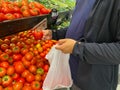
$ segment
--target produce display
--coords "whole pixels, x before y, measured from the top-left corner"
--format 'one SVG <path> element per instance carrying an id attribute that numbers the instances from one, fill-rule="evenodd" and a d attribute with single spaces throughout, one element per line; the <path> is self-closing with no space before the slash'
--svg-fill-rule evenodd
<path id="1" fill-rule="evenodd" d="M 73 0 L 36 0 L 43 4 L 48 8 L 52 8 L 50 9 L 55 8 L 60 12 L 63 11 L 72 10 L 73 9 L 75 5 L 75 1 Z"/>
<path id="2" fill-rule="evenodd" d="M 42 90 L 42 85 L 47 73 L 49 69 L 49 63 L 47 59 L 45 59 L 45 56 L 49 51 L 54 44 L 56 44 L 57 41 L 53 40 L 44 40 L 46 41 L 41 40 L 41 39 L 43 35 L 42 31 L 31 30 L 27 30 L 29 31 L 19 32 L 18 34 L 7 36 L 1 39 L 0 40 L 0 90 Z"/>
<path id="3" fill-rule="evenodd" d="M 3 21 L 7 20 L 11 20 L 24 17 L 37 16 L 37 15 L 48 14 L 52 11 L 51 10 L 47 8 L 42 4 L 38 2 L 34 1 L 32 2 L 28 2 L 28 0 L 13 1 L 8 1 L 0 0 L 0 22 Z"/>

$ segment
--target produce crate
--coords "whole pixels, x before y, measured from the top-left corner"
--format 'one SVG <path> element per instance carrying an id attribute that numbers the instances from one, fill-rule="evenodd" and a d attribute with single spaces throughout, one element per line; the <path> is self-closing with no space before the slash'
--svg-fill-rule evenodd
<path id="1" fill-rule="evenodd" d="M 2 37 L 16 33 L 30 29 L 40 22 L 44 19 L 46 18 L 48 22 L 47 23 L 49 28 L 49 22 L 48 17 L 49 19 L 50 15 L 40 15 L 38 16 L 34 16 L 23 18 L 12 20 L 1 22 L 0 23 L 0 39 Z"/>

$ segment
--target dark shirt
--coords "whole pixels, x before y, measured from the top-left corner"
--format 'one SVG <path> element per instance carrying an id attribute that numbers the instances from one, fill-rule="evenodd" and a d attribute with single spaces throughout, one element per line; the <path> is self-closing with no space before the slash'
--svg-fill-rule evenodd
<path id="1" fill-rule="evenodd" d="M 66 38 L 71 38 L 79 41 L 83 36 L 84 30 L 84 26 L 88 16 L 89 16 L 89 14 L 94 4 L 94 2 L 97 0 L 77 0 L 76 2 L 76 6 L 74 12 L 73 11 L 73 16 L 69 27 L 66 34 Z M 76 76 L 77 77 L 78 62 L 79 64 L 78 60 L 79 62 L 79 58 L 72 55 L 70 57 L 70 65 L 73 81 L 76 82 L 77 80 Z"/>

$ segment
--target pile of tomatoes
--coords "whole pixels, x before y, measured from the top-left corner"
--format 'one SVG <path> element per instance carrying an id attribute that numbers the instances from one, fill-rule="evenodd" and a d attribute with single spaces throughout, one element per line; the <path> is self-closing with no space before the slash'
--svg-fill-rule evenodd
<path id="1" fill-rule="evenodd" d="M 51 10 L 47 8 L 43 5 L 40 3 L 35 1 L 33 2 L 28 2 L 28 0 L 14 1 L 15 2 L 9 1 L 0 0 L 0 21 L 9 20 L 11 20 L 24 17 L 35 16 L 43 14 L 49 14 Z"/>
<path id="2" fill-rule="evenodd" d="M 42 88 L 43 82 L 46 76 L 49 69 L 49 63 L 47 59 L 45 59 L 45 56 L 49 51 L 54 44 L 56 44 L 56 41 L 54 40 L 46 40 L 44 41 L 39 39 L 35 39 L 34 35 L 34 31 L 32 30 L 27 30 L 29 31 L 20 32 L 16 35 L 13 35 L 5 37 L 2 39 L 0 39 L 0 90 L 42 90 Z"/>

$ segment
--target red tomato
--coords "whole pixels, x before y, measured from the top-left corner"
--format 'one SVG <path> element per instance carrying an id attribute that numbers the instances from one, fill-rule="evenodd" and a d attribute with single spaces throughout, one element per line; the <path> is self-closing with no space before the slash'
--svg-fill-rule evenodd
<path id="1" fill-rule="evenodd" d="M 0 84 L 0 90 L 3 90 L 3 88 Z"/>
<path id="2" fill-rule="evenodd" d="M 16 6 L 15 5 L 13 9 L 14 13 L 21 13 L 20 8 Z"/>
<path id="3" fill-rule="evenodd" d="M 13 90 L 13 87 L 11 86 L 7 86 L 9 87 L 5 87 L 4 90 Z"/>
<path id="4" fill-rule="evenodd" d="M 35 6 L 33 2 L 30 2 L 28 6 L 29 6 L 30 10 L 32 8 L 35 8 Z"/>
<path id="5" fill-rule="evenodd" d="M 37 67 L 34 65 L 32 65 L 29 67 L 29 71 L 34 74 L 36 73 Z"/>
<path id="6" fill-rule="evenodd" d="M 10 37 L 6 38 L 5 38 L 3 42 L 8 45 L 10 44 L 10 40 L 8 38 Z"/>
<path id="7" fill-rule="evenodd" d="M 9 55 L 12 55 L 12 50 L 10 49 L 6 49 L 5 52 L 6 53 Z"/>
<path id="8" fill-rule="evenodd" d="M 0 66 L 7 69 L 9 67 L 9 63 L 4 61 L 0 63 Z"/>
<path id="9" fill-rule="evenodd" d="M 11 44 L 15 44 L 20 40 L 18 40 L 17 36 L 13 37 L 11 39 Z M 15 45 L 15 46 L 16 46 L 17 45 Z"/>
<path id="10" fill-rule="evenodd" d="M 49 68 L 49 64 L 48 66 L 47 64 L 43 66 L 44 71 L 47 72 L 48 72 Z"/>
<path id="11" fill-rule="evenodd" d="M 32 89 L 35 90 L 39 90 L 41 88 L 41 84 L 37 81 L 33 81 L 31 84 Z"/>
<path id="12" fill-rule="evenodd" d="M 6 73 L 6 69 L 2 67 L 0 67 L 0 77 L 3 77 Z"/>
<path id="13" fill-rule="evenodd" d="M 35 80 L 35 76 L 33 74 L 29 74 L 26 78 L 27 83 L 28 82 L 31 82 Z"/>
<path id="14" fill-rule="evenodd" d="M 35 65 L 37 61 L 37 58 L 35 57 L 34 56 L 30 62 L 32 65 Z"/>
<path id="15" fill-rule="evenodd" d="M 13 75 L 15 70 L 13 66 L 9 66 L 7 70 L 7 74 L 9 75 Z"/>
<path id="16" fill-rule="evenodd" d="M 24 17 L 28 17 L 31 16 L 29 11 L 27 10 L 26 10 L 22 12 L 22 14 Z"/>
<path id="17" fill-rule="evenodd" d="M 3 40 L 1 38 L 0 40 L 0 45 L 2 45 L 3 44 Z"/>
<path id="18" fill-rule="evenodd" d="M 29 61 L 24 58 L 26 57 L 23 57 L 22 60 L 23 65 L 27 68 L 31 65 L 31 61 L 30 63 Z"/>
<path id="19" fill-rule="evenodd" d="M 15 18 L 22 18 L 23 17 L 22 14 L 18 13 L 14 13 Z"/>
<path id="20" fill-rule="evenodd" d="M 25 79 L 20 77 L 20 78 L 17 79 L 17 82 L 20 82 L 24 84 L 25 83 Z"/>
<path id="21" fill-rule="evenodd" d="M 2 7 L 1 10 L 1 12 L 6 13 L 4 14 L 9 13 L 11 12 L 10 8 L 6 7 Z"/>
<path id="22" fill-rule="evenodd" d="M 15 82 L 17 83 L 13 84 L 13 90 L 22 90 L 23 84 L 24 83 L 19 82 Z"/>
<path id="23" fill-rule="evenodd" d="M 28 51 L 28 49 L 26 48 L 22 48 L 21 50 L 21 54 L 25 55 Z"/>
<path id="24" fill-rule="evenodd" d="M 44 66 L 44 62 L 42 61 L 38 62 L 37 61 L 37 66 L 38 68 L 42 68 Z"/>
<path id="25" fill-rule="evenodd" d="M 5 16 L 4 13 L 0 13 L 0 22 L 5 20 Z"/>
<path id="26" fill-rule="evenodd" d="M 42 14 L 48 14 L 50 12 L 45 8 L 43 8 L 40 10 Z"/>
<path id="27" fill-rule="evenodd" d="M 39 54 L 41 55 L 40 56 L 43 58 L 44 58 L 46 54 L 47 53 L 43 52 Z"/>
<path id="28" fill-rule="evenodd" d="M 12 76 L 13 80 L 16 80 L 20 77 L 18 73 L 14 73 Z"/>
<path id="29" fill-rule="evenodd" d="M 15 19 L 15 16 L 14 15 L 10 13 L 6 13 L 5 16 L 6 20 L 11 20 Z"/>
<path id="30" fill-rule="evenodd" d="M 2 83 L 2 78 L 0 78 L 0 86 Z"/>
<path id="31" fill-rule="evenodd" d="M 22 90 L 33 90 L 31 86 L 27 86 L 27 85 L 23 87 Z"/>
<path id="32" fill-rule="evenodd" d="M 4 87 L 8 86 L 12 84 L 12 78 L 10 76 L 6 75 L 3 77 L 2 78 L 2 84 Z"/>
<path id="33" fill-rule="evenodd" d="M 22 5 L 21 1 L 15 1 L 14 0 L 13 5 L 19 7 L 19 9 Z"/>
<path id="34" fill-rule="evenodd" d="M 30 9 L 29 11 L 32 16 L 35 16 L 39 14 L 39 11 L 38 10 L 33 8 L 34 9 Z"/>
<path id="35" fill-rule="evenodd" d="M 13 64 L 13 58 L 11 57 L 10 56 L 8 60 L 9 64 Z"/>
<path id="36" fill-rule="evenodd" d="M 27 52 L 29 53 L 26 53 L 24 57 L 25 57 L 26 60 L 32 60 L 33 56 L 33 53 L 31 52 Z"/>
<path id="37" fill-rule="evenodd" d="M 24 70 L 21 75 L 24 79 L 25 78 L 31 73 L 27 70 Z"/>
<path id="38" fill-rule="evenodd" d="M 20 61 L 22 59 L 22 55 L 20 54 L 13 54 L 13 60 L 16 61 Z"/>
<path id="39" fill-rule="evenodd" d="M 38 40 L 42 39 L 43 35 L 43 32 L 41 31 L 34 30 L 33 35 L 36 40 Z"/>
<path id="40" fill-rule="evenodd" d="M 16 72 L 18 73 L 22 73 L 25 69 L 24 65 L 20 62 L 15 63 L 15 66 L 14 67 Z"/>
<path id="41" fill-rule="evenodd" d="M 1 47 L 2 50 L 4 51 L 9 48 L 9 45 L 5 44 L 2 44 Z"/>
<path id="42" fill-rule="evenodd" d="M 43 5 L 38 2 L 34 1 L 35 8 L 36 7 L 40 9 L 44 8 L 44 5 Z"/>
<path id="43" fill-rule="evenodd" d="M 20 52 L 20 48 L 17 46 L 16 46 L 12 48 L 13 53 L 19 53 Z"/>
<path id="44" fill-rule="evenodd" d="M 7 61 L 9 59 L 9 55 L 6 53 L 2 53 L 0 56 L 0 60 L 5 61 Z"/>
<path id="45" fill-rule="evenodd" d="M 46 71 L 42 76 L 42 81 L 44 81 L 46 77 L 47 73 Z"/>
<path id="46" fill-rule="evenodd" d="M 37 81 L 41 81 L 42 79 L 41 75 L 40 74 L 36 74 L 35 77 L 36 82 Z"/>

